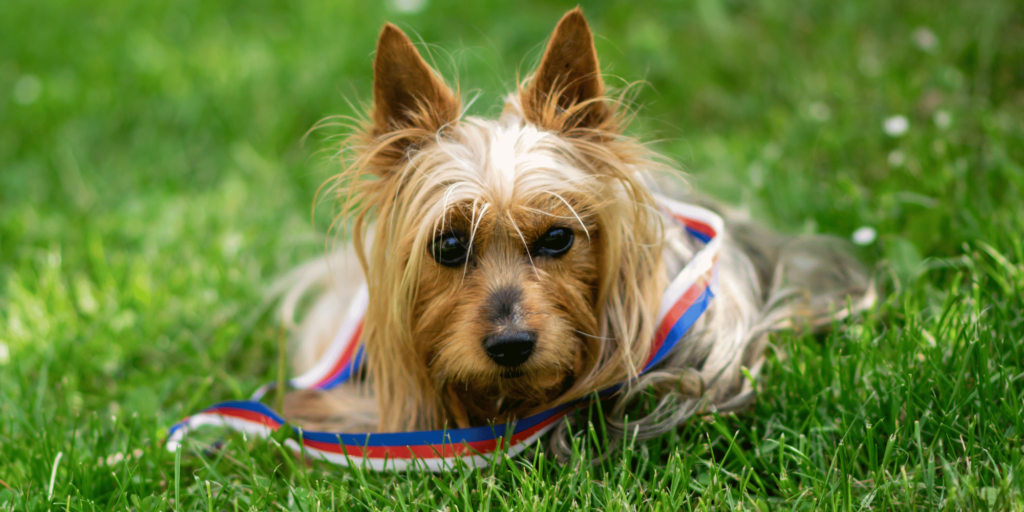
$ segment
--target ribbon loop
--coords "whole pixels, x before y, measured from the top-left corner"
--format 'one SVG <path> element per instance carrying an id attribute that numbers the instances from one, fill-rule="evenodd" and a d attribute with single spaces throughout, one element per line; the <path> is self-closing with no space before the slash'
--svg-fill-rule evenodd
<path id="1" fill-rule="evenodd" d="M 586 398 L 559 405 L 508 425 L 399 433 L 341 433 L 295 430 L 302 444 L 288 443 L 291 448 L 342 465 L 360 464 L 375 470 L 403 470 L 421 468 L 437 472 L 453 469 L 456 458 L 471 467 L 484 467 L 498 454 L 517 455 L 548 431 L 573 408 L 590 400 Z M 717 292 L 717 264 L 724 221 L 716 214 L 700 207 L 659 197 L 660 204 L 690 235 L 706 244 L 666 288 L 659 311 L 659 322 L 651 352 L 640 373 L 645 373 L 664 359 L 702 315 Z M 297 389 L 330 389 L 349 380 L 362 363 L 364 351 L 360 338 L 369 297 L 365 284 L 359 290 L 334 340 L 320 361 L 309 371 L 290 380 L 290 386 Z M 170 428 L 166 444 L 168 450 L 175 451 L 189 431 L 201 426 L 218 425 L 266 438 L 287 422 L 259 400 L 274 385 L 268 384 L 257 389 L 251 400 L 219 403 L 181 421 Z M 598 393 L 605 396 L 619 390 L 621 384 Z"/>

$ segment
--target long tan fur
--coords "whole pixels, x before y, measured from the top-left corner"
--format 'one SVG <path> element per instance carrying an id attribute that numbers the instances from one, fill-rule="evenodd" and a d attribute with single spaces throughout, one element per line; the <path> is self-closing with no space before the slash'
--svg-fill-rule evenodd
<path id="1" fill-rule="evenodd" d="M 285 312 L 293 317 L 295 298 L 319 289 L 322 297 L 297 327 L 298 372 L 306 368 L 329 340 L 351 292 L 365 280 L 370 298 L 362 340 L 369 358 L 363 379 L 331 393 L 301 392 L 289 397 L 285 415 L 311 429 L 385 432 L 463 426 L 525 415 L 631 379 L 649 352 L 662 290 L 700 246 L 660 212 L 655 193 L 692 200 L 665 160 L 622 132 L 626 117 L 605 92 L 590 31 L 579 9 L 567 13 L 555 29 L 536 73 L 508 99 L 502 115 L 494 121 L 461 115 L 459 97 L 426 65 L 404 33 L 389 24 L 382 30 L 374 67 L 374 105 L 368 125 L 348 141 L 351 158 L 337 179 L 343 211 L 352 221 L 352 246 L 333 259 L 311 264 L 294 273 Z M 818 323 L 834 312 L 844 313 L 848 296 L 858 311 L 873 301 L 872 287 L 862 268 L 840 247 L 824 239 L 786 238 L 744 223 L 730 223 L 720 263 L 722 293 L 664 365 L 621 392 L 609 423 L 621 433 L 623 408 L 635 395 L 653 389 L 661 399 L 657 408 L 628 426 L 644 436 L 656 435 L 713 406 L 728 411 L 748 403 L 753 393 L 740 368 L 758 374 L 768 333 L 783 327 Z M 521 287 L 527 322 L 541 333 L 535 355 L 513 375 L 488 362 L 477 346 L 487 327 L 473 315 L 487 304 L 487 291 L 506 281 Z M 566 260 L 537 262 L 524 253 L 539 230 L 556 221 L 577 232 L 577 242 Z M 475 259 L 459 271 L 442 268 L 430 258 L 432 240 L 453 227 L 465 226 Z M 345 258 L 361 262 L 362 274 L 331 271 Z M 552 440 L 556 451 L 565 452 L 564 434 Z"/>

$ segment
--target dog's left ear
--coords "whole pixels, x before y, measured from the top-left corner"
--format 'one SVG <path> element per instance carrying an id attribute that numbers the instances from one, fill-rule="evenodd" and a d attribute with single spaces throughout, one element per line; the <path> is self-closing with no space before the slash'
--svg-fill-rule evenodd
<path id="1" fill-rule="evenodd" d="M 612 116 L 612 108 L 604 101 L 604 88 L 592 34 L 581 10 L 577 7 L 565 15 L 557 25 L 549 41 L 539 66 L 528 85 L 519 95 L 526 120 L 548 129 L 565 132 L 575 128 L 601 128 Z"/>

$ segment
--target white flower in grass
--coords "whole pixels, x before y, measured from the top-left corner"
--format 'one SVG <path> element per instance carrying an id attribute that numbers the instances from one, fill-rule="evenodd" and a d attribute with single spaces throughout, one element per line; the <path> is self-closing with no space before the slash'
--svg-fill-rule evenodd
<path id="1" fill-rule="evenodd" d="M 858 61 L 858 67 L 862 74 L 868 77 L 876 77 L 880 75 L 882 71 L 882 63 L 877 57 L 871 54 L 863 54 Z"/>
<path id="2" fill-rule="evenodd" d="M 7 345 L 2 341 L 0 341 L 0 365 L 3 365 L 9 362 L 9 349 Z"/>
<path id="3" fill-rule="evenodd" d="M 757 188 L 761 188 L 764 183 L 764 178 L 765 170 L 764 166 L 759 163 L 753 163 L 748 168 L 748 174 L 751 185 Z"/>
<path id="4" fill-rule="evenodd" d="M 809 105 L 808 110 L 809 117 L 813 120 L 819 122 L 824 122 L 830 119 L 831 115 L 831 111 L 827 104 L 820 102 L 815 102 Z"/>
<path id="5" fill-rule="evenodd" d="M 929 53 L 933 52 L 937 47 L 939 42 L 938 38 L 932 30 L 927 27 L 919 27 L 913 31 L 912 37 L 915 43 L 921 50 Z"/>
<path id="6" fill-rule="evenodd" d="M 426 0 L 390 0 L 388 3 L 393 10 L 405 13 L 416 13 L 421 11 L 426 5 Z"/>
<path id="7" fill-rule="evenodd" d="M 950 127 L 952 122 L 952 116 L 948 111 L 944 110 L 939 110 L 934 113 L 933 120 L 936 126 L 941 129 L 946 129 Z"/>
<path id="8" fill-rule="evenodd" d="M 889 166 L 893 168 L 897 168 L 903 166 L 906 161 L 906 156 L 902 151 L 898 150 L 894 150 L 888 154 L 888 162 Z"/>
<path id="9" fill-rule="evenodd" d="M 12 95 L 15 102 L 21 105 L 30 105 L 34 103 L 40 98 L 42 91 L 42 83 L 37 76 L 30 74 L 25 74 L 18 78 L 14 85 Z"/>
<path id="10" fill-rule="evenodd" d="M 909 121 L 904 115 L 897 115 L 886 118 L 883 124 L 883 128 L 886 134 L 892 137 L 900 137 L 907 133 L 909 129 Z"/>
<path id="11" fill-rule="evenodd" d="M 877 232 L 874 227 L 867 226 L 863 226 L 854 231 L 851 238 L 854 243 L 861 246 L 865 246 L 869 245 L 875 241 L 877 237 Z"/>

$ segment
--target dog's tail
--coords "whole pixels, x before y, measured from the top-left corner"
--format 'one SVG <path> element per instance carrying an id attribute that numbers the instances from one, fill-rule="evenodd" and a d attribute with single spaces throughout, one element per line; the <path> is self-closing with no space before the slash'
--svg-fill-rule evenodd
<path id="1" fill-rule="evenodd" d="M 849 244 L 842 240 L 831 236 L 791 236 L 779 235 L 750 222 L 731 223 L 729 231 L 732 239 L 750 261 L 758 278 L 763 302 L 766 306 L 766 317 L 775 329 L 809 327 L 815 330 L 870 308 L 875 304 L 877 297 L 874 281 L 866 269 L 854 255 Z"/>
<path id="2" fill-rule="evenodd" d="M 722 372 L 724 380 L 717 391 L 730 390 L 709 396 L 711 407 L 720 412 L 731 412 L 747 407 L 755 398 L 754 384 L 740 369 L 747 368 L 749 376 L 757 376 L 764 361 L 764 353 L 770 333 L 783 330 L 816 332 L 873 307 L 877 300 L 875 282 L 867 268 L 855 257 L 849 243 L 835 237 L 822 235 L 800 236 L 780 235 L 749 221 L 729 222 L 729 235 L 732 245 L 741 251 L 757 281 L 753 291 L 759 294 L 760 313 L 743 334 L 745 341 L 740 355 L 727 366 L 735 371 Z"/>
<path id="3" fill-rule="evenodd" d="M 869 271 L 858 261 L 849 245 L 837 238 L 826 236 L 791 236 L 781 235 L 710 205 L 726 218 L 726 233 L 719 265 L 721 296 L 717 297 L 694 330 L 662 365 L 641 377 L 616 403 L 607 419 L 608 430 L 617 437 L 643 439 L 656 437 L 689 420 L 693 415 L 711 411 L 732 412 L 748 406 L 755 398 L 755 386 L 750 377 L 756 377 L 762 365 L 770 333 L 781 330 L 816 330 L 830 326 L 833 322 L 872 308 L 877 299 L 875 284 Z M 652 392 L 658 401 L 653 408 L 644 408 L 627 421 L 626 410 L 632 410 L 637 398 Z M 566 446 L 561 426 L 552 441 L 552 447 L 559 456 Z"/>

